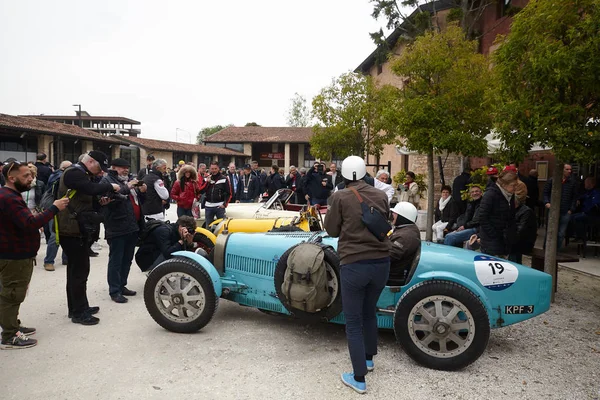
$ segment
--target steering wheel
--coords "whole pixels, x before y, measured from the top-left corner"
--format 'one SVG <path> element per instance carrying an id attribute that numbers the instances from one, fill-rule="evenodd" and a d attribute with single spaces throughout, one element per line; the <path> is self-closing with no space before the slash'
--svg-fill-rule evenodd
<path id="1" fill-rule="evenodd" d="M 274 209 L 277 210 L 284 210 L 284 207 L 282 203 L 278 198 L 273 205 Z"/>

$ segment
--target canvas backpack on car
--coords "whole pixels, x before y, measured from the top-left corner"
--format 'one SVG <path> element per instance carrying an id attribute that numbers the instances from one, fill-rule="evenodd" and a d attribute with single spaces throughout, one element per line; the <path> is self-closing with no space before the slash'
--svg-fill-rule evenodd
<path id="1" fill-rule="evenodd" d="M 326 264 L 324 260 L 324 251 L 322 247 L 316 244 L 306 243 L 299 245 L 290 252 L 287 262 L 287 268 L 282 286 L 282 291 L 292 307 L 307 312 L 318 312 L 329 304 L 331 298 L 328 287 L 327 272 Z"/>

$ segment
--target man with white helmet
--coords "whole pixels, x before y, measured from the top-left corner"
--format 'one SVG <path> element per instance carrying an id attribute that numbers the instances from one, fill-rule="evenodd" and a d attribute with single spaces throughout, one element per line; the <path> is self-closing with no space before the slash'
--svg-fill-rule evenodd
<path id="1" fill-rule="evenodd" d="M 365 182 L 366 168 L 364 160 L 356 156 L 349 156 L 342 162 L 341 173 L 346 185 L 344 190 L 340 190 L 331 195 L 329 208 L 324 225 L 328 234 L 333 237 L 339 237 L 338 247 L 341 269 L 341 284 L 343 311 L 346 319 L 346 334 L 354 373 L 343 373 L 341 377 L 344 384 L 363 394 L 366 390 L 365 376 L 368 370 L 374 370 L 373 356 L 377 354 L 377 334 L 376 303 L 388 279 L 390 264 L 390 241 L 384 234 L 380 241 L 363 223 L 360 200 L 386 218 L 389 214 L 389 204 L 386 194 Z"/>
<path id="2" fill-rule="evenodd" d="M 418 213 L 416 208 L 412 203 L 406 202 L 400 202 L 391 210 L 392 218 L 393 232 L 390 238 L 392 244 L 390 254 L 391 261 L 389 279 L 393 285 L 404 285 L 404 284 L 415 254 L 419 249 L 421 245 L 420 232 L 415 223 L 417 218 Z"/>

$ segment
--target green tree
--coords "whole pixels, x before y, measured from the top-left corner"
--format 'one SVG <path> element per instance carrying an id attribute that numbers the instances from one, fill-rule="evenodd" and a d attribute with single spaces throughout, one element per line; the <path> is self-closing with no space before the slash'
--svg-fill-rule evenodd
<path id="1" fill-rule="evenodd" d="M 260 125 L 255 122 L 249 122 L 245 124 L 245 127 L 259 127 L 262 125 Z"/>
<path id="2" fill-rule="evenodd" d="M 596 0 L 532 0 L 515 18 L 509 35 L 499 40 L 500 46 L 494 55 L 495 73 L 498 91 L 493 92 L 498 108 L 496 112 L 497 130 L 507 149 L 513 154 L 524 156 L 535 143 L 551 148 L 559 162 L 554 171 L 553 182 L 560 182 L 562 175 L 562 163 L 569 161 L 589 161 L 600 154 L 599 114 L 600 110 L 600 36 L 597 31 L 600 26 L 600 2 Z M 561 185 L 553 184 L 548 226 L 545 261 L 545 270 L 556 279 L 556 266 L 555 262 Z"/>
<path id="3" fill-rule="evenodd" d="M 332 84 L 322 89 L 318 95 L 313 98 L 312 104 L 314 117 L 318 122 L 313 128 L 314 134 L 310 141 L 311 152 L 315 157 L 330 160 L 335 155 L 341 158 L 352 155 L 380 154 L 384 144 L 388 143 L 387 137 L 377 133 L 384 128 L 384 124 L 388 119 L 384 117 L 392 110 L 392 105 L 396 98 L 395 93 L 396 89 L 390 86 L 376 87 L 371 77 L 367 77 L 356 73 L 348 72 L 333 80 Z"/>
<path id="4" fill-rule="evenodd" d="M 288 126 L 295 127 L 308 127 L 311 122 L 310 111 L 305 97 L 297 93 L 296 92 L 291 100 L 291 104 L 288 111 L 287 120 Z"/>
<path id="5" fill-rule="evenodd" d="M 206 138 L 228 127 L 233 126 L 234 125 L 230 124 L 225 126 L 221 125 L 217 125 L 209 127 L 202 128 L 197 135 L 197 144 L 202 144 Z"/>
<path id="6" fill-rule="evenodd" d="M 484 139 L 491 127 L 491 121 L 488 104 L 483 100 L 491 82 L 488 61 L 483 55 L 477 53 L 477 42 L 466 40 L 461 29 L 455 25 L 449 25 L 445 32 L 430 31 L 419 37 L 392 63 L 392 71 L 403 78 L 403 84 L 399 91 L 399 99 L 396 111 L 388 116 L 392 119 L 386 123 L 388 136 L 399 144 L 419 153 L 427 155 L 428 175 L 428 210 L 426 240 L 432 240 L 432 232 L 434 204 L 434 155 L 445 152 L 462 154 L 466 156 L 486 155 L 488 146 Z"/>

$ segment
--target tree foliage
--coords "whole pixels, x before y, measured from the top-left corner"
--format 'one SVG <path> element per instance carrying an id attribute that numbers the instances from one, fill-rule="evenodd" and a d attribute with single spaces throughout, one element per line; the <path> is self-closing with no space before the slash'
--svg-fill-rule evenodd
<path id="1" fill-rule="evenodd" d="M 234 125 L 230 124 L 225 126 L 221 125 L 216 125 L 208 127 L 202 128 L 197 135 L 197 141 L 196 139 L 197 144 L 202 144 L 206 138 L 228 127 L 232 126 Z"/>
<path id="2" fill-rule="evenodd" d="M 531 0 L 525 8 L 515 17 L 510 34 L 499 40 L 500 48 L 494 53 L 495 73 L 498 90 L 491 93 L 498 107 L 496 111 L 497 130 L 507 149 L 515 155 L 524 156 L 535 143 L 550 147 L 559 161 L 553 175 L 553 182 L 560 182 L 562 175 L 562 162 L 573 160 L 580 161 L 590 161 L 600 154 L 599 114 L 600 110 L 600 38 L 598 31 L 600 24 L 600 2 L 596 0 Z M 547 232 L 557 232 L 559 220 L 559 207 L 561 195 L 561 185 L 553 184 Z M 545 270 L 556 278 L 556 264 L 557 234 L 548 234 L 546 243 Z"/>
<path id="3" fill-rule="evenodd" d="M 287 120 L 288 126 L 295 127 L 308 127 L 311 123 L 310 110 L 307 104 L 306 98 L 298 93 L 295 93 L 293 98 L 291 99 L 291 103 L 290 107 L 288 111 Z"/>
<path id="4" fill-rule="evenodd" d="M 388 114 L 393 110 L 392 105 L 397 100 L 396 89 L 390 86 L 376 87 L 371 77 L 350 72 L 332 80 L 332 84 L 322 89 L 312 102 L 313 110 L 313 115 L 317 122 L 313 129 L 315 133 L 311 139 L 311 154 L 318 158 L 332 159 L 334 155 L 341 158 L 351 155 L 380 154 L 384 145 L 390 141 L 384 136 L 376 133 L 385 128 L 384 124 L 389 120 Z"/>
<path id="5" fill-rule="evenodd" d="M 391 119 L 386 125 L 387 136 L 399 144 L 419 153 L 428 155 L 428 192 L 433 194 L 433 157 L 435 153 L 458 153 L 468 156 L 486 155 L 487 151 L 486 135 L 489 131 L 492 123 L 488 104 L 485 100 L 485 94 L 491 83 L 488 60 L 482 55 L 477 53 L 477 42 L 464 39 L 464 34 L 458 26 L 450 24 L 445 32 L 431 31 L 419 37 L 403 51 L 401 55 L 392 62 L 392 71 L 403 79 L 403 84 L 398 93 L 399 100 L 395 112 L 388 114 Z M 431 240 L 431 232 L 433 205 L 433 196 L 428 196 L 428 221 L 427 239 Z"/>
<path id="6" fill-rule="evenodd" d="M 259 123 L 253 122 L 249 122 L 245 124 L 245 127 L 260 127 L 261 125 L 257 124 Z"/>

